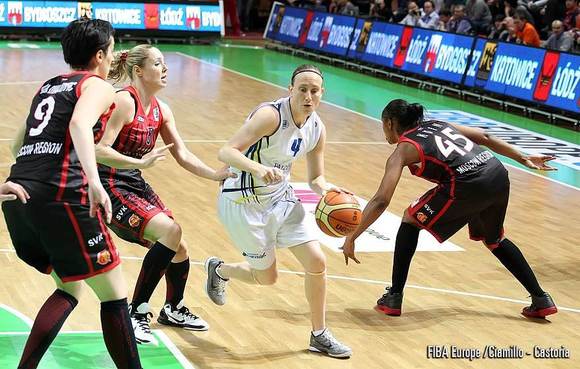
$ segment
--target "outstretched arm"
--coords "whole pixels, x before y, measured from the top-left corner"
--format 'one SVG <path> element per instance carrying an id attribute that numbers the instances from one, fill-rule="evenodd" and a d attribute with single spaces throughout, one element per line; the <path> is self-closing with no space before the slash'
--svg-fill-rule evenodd
<path id="1" fill-rule="evenodd" d="M 548 165 L 547 162 L 556 158 L 554 156 L 550 156 L 537 154 L 533 155 L 526 155 L 520 152 L 517 148 L 501 139 L 485 132 L 485 130 L 478 128 L 473 128 L 455 124 L 451 125 L 472 141 L 479 145 L 482 145 L 501 155 L 508 157 L 532 169 L 543 170 L 549 171 L 557 169 Z"/>
<path id="2" fill-rule="evenodd" d="M 177 129 L 174 116 L 168 105 L 159 101 L 164 119 L 161 129 L 160 134 L 163 140 L 168 146 L 171 153 L 181 167 L 198 176 L 216 181 L 220 181 L 226 178 L 234 176 L 231 172 L 226 169 L 222 169 L 216 170 L 208 166 L 188 149 L 180 135 Z"/>
<path id="3" fill-rule="evenodd" d="M 420 158 L 417 150 L 412 144 L 401 142 L 386 163 L 385 172 L 379 188 L 373 197 L 366 206 L 362 214 L 361 222 L 353 234 L 347 237 L 343 246 L 343 253 L 345 258 L 345 262 L 348 266 L 348 260 L 353 259 L 356 263 L 360 263 L 355 255 L 355 246 L 354 242 L 368 227 L 374 223 L 385 210 L 389 204 L 399 181 L 404 167 L 413 163 L 419 162 Z"/>

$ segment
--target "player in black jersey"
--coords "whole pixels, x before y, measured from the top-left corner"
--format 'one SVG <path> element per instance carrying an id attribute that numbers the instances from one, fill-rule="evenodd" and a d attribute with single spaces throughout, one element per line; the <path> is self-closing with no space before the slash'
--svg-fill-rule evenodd
<path id="1" fill-rule="evenodd" d="M 484 146 L 500 154 L 515 160 L 529 168 L 540 170 L 556 170 L 546 163 L 555 157 L 540 155 L 524 155 L 502 140 L 487 134 L 482 130 L 436 121 L 423 121 L 423 107 L 418 104 L 409 104 L 404 100 L 398 99 L 390 102 L 382 112 L 383 129 L 388 142 L 397 146 L 387 162 L 383 179 L 379 188 L 364 210 L 361 223 L 353 235 L 346 238 L 343 248 L 346 265 L 349 259 L 359 262 L 355 255 L 355 241 L 387 208 L 405 166 L 414 174 L 437 184 L 409 207 L 404 214 L 396 239 L 393 264 L 392 285 L 378 301 L 376 309 L 388 315 L 400 316 L 404 288 L 411 260 L 417 246 L 419 231 L 422 227 L 433 234 L 439 242 L 443 242 L 467 224 L 471 239 L 482 241 L 500 261 L 518 280 L 531 295 L 532 304 L 522 310 L 522 314 L 527 317 L 543 317 L 556 313 L 557 309 L 549 294 L 542 290 L 532 270 L 517 246 L 503 235 L 503 223 L 508 203 L 510 185 L 507 170 Z"/>
<path id="2" fill-rule="evenodd" d="M 114 215 L 110 227 L 118 236 L 129 242 L 140 244 L 149 248 L 143 262 L 130 305 L 131 315 L 136 338 L 139 343 L 156 343 L 156 338 L 151 333 L 149 323 L 151 314 L 148 301 L 164 273 L 167 284 L 166 300 L 157 320 L 162 324 L 200 331 L 207 330 L 209 326 L 203 319 L 190 312 L 183 302 L 190 264 L 186 244 L 182 237 L 181 227 L 173 218 L 172 213 L 142 176 L 141 169 L 148 168 L 164 157 L 165 151 L 169 151 L 181 167 L 200 177 L 220 181 L 234 174 L 226 169 L 214 170 L 190 152 L 180 136 L 170 107 L 156 98 L 156 94 L 166 86 L 168 70 L 163 55 L 157 48 L 144 44 L 116 54 L 110 74 L 111 80 L 120 81 L 130 78 L 131 84 L 116 93 L 115 102 L 116 108 L 106 124 L 106 130 L 96 149 L 99 164 L 99 172 L 105 188 L 111 198 Z M 154 149 L 159 134 L 167 146 Z"/>
<path id="3" fill-rule="evenodd" d="M 109 114 L 113 107 L 114 89 L 105 80 L 113 58 L 114 32 L 110 22 L 84 19 L 71 22 L 64 30 L 61 41 L 65 61 L 71 66 L 71 73 L 57 76 L 45 82 L 34 97 L 28 118 L 20 130 L 15 145 L 16 163 L 12 166 L 9 181 L 3 187 L 27 201 L 8 201 L 1 204 L 9 232 L 18 257 L 44 274 L 51 274 L 58 288 L 46 301 L 38 313 L 24 349 L 18 368 L 36 368 L 67 318 L 77 304 L 83 280 L 91 287 L 101 302 L 101 320 L 104 339 L 109 352 L 117 368 L 141 368 L 139 357 L 128 311 L 126 285 L 121 271 L 119 255 L 104 224 L 111 221 L 111 202 L 98 176 L 94 146 L 93 126 L 103 114 Z"/>

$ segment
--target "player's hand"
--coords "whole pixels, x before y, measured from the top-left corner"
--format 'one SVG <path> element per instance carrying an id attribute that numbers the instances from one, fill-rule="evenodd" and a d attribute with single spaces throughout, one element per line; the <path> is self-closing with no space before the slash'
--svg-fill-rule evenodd
<path id="1" fill-rule="evenodd" d="M 556 156 L 551 156 L 539 154 L 534 155 L 529 155 L 522 158 L 523 159 L 522 164 L 529 168 L 539 170 L 550 171 L 554 171 L 558 169 L 547 164 L 547 162 L 556 159 Z"/>
<path id="2" fill-rule="evenodd" d="M 265 166 L 261 166 L 261 168 L 254 174 L 259 178 L 267 185 L 270 185 L 278 183 L 284 179 L 284 175 L 283 171 L 277 168 L 269 167 Z"/>
<path id="3" fill-rule="evenodd" d="M 108 195 L 102 185 L 98 180 L 92 183 L 89 182 L 89 191 L 88 191 L 90 207 L 90 217 L 96 217 L 100 205 L 102 207 L 105 213 L 105 217 L 107 224 L 111 222 L 112 216 L 112 208 L 110 199 Z"/>
<path id="4" fill-rule="evenodd" d="M 213 177 L 213 180 L 221 182 L 228 178 L 237 178 L 237 174 L 231 171 L 229 166 L 225 164 L 225 166 L 215 171 L 215 173 Z"/>
<path id="5" fill-rule="evenodd" d="M 18 199 L 23 203 L 26 204 L 30 196 L 24 188 L 19 184 L 8 181 L 0 186 L 0 203 L 4 201 L 10 201 Z"/>
<path id="6" fill-rule="evenodd" d="M 333 186 L 331 185 L 330 187 L 326 189 L 325 194 L 329 192 L 345 193 L 350 195 L 354 195 L 354 193 L 347 189 L 341 187 Z"/>
<path id="7" fill-rule="evenodd" d="M 156 164 L 159 161 L 165 160 L 166 156 L 165 155 L 167 150 L 175 145 L 172 143 L 167 145 L 154 149 L 150 152 L 141 158 L 141 164 L 139 165 L 139 169 L 144 169 L 149 168 Z"/>
<path id="8" fill-rule="evenodd" d="M 358 264 L 360 264 L 360 261 L 356 258 L 355 253 L 355 243 L 353 239 L 349 237 L 347 237 L 342 247 L 341 248 L 343 252 L 345 260 L 345 264 L 348 265 L 349 259 L 355 260 L 354 261 Z"/>

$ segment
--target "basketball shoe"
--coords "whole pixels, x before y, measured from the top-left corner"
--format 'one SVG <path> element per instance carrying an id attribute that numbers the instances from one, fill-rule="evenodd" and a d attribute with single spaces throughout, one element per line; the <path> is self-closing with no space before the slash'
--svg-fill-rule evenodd
<path id="1" fill-rule="evenodd" d="M 206 287 L 205 290 L 208 296 L 215 304 L 220 305 L 224 305 L 226 301 L 225 289 L 227 281 L 219 276 L 216 271 L 219 266 L 224 262 L 218 258 L 214 256 L 207 259 L 205 263 L 205 268 L 207 275 Z"/>
<path id="2" fill-rule="evenodd" d="M 176 306 L 172 306 L 170 303 L 166 303 L 161 310 L 157 319 L 160 324 L 182 328 L 187 330 L 200 331 L 207 331 L 209 328 L 209 324 L 199 317 L 191 313 L 188 308 L 183 305 L 183 301 L 181 301 Z"/>
<path id="3" fill-rule="evenodd" d="M 531 296 L 532 301 L 531 305 L 524 308 L 521 313 L 526 317 L 531 318 L 543 318 L 549 315 L 557 313 L 557 308 L 550 295 L 546 291 L 543 295 L 539 296 Z"/>
<path id="4" fill-rule="evenodd" d="M 309 351 L 322 353 L 327 355 L 331 357 L 340 358 L 349 358 L 352 354 L 352 349 L 338 341 L 327 328 L 320 335 L 316 336 L 311 332 L 310 338 L 310 342 Z"/>
<path id="5" fill-rule="evenodd" d="M 134 306 L 129 304 L 129 312 L 135 336 L 137 343 L 144 344 L 149 344 L 158 345 L 158 341 L 151 332 L 149 324 L 153 315 L 150 311 L 149 305 L 146 302 L 142 303 L 133 311 Z"/>
<path id="6" fill-rule="evenodd" d="M 386 292 L 377 302 L 375 309 L 376 310 L 390 316 L 401 316 L 401 311 L 402 305 L 403 293 L 392 293 L 390 290 L 391 287 L 387 287 Z"/>

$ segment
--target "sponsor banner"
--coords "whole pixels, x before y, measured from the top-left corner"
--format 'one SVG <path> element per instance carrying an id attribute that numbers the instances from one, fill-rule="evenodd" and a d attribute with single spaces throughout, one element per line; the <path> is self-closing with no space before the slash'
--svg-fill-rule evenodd
<path id="1" fill-rule="evenodd" d="M 189 31 L 203 31 L 220 32 L 223 20 L 219 8 L 215 6 L 199 5 L 171 4 L 159 4 L 159 30 L 166 30 Z"/>
<path id="2" fill-rule="evenodd" d="M 543 63 L 534 93 L 534 100 L 548 105 L 575 112 L 580 113 L 580 56 L 576 55 L 547 51 Z M 557 68 L 555 63 L 557 59 Z"/>
<path id="3" fill-rule="evenodd" d="M 401 70 L 451 82 L 460 83 L 466 70 L 468 61 L 471 53 L 473 41 L 472 37 L 464 36 L 418 28 L 414 28 L 407 48 L 399 50 L 399 59 L 396 64 Z"/>
<path id="4" fill-rule="evenodd" d="M 387 211 L 385 211 L 374 224 L 369 227 L 356 241 L 356 252 L 390 252 L 394 250 L 396 235 L 401 222 L 401 218 Z M 339 248 L 344 244 L 344 238 L 337 238 L 328 236 L 321 231 L 316 224 L 314 215 L 316 206 L 321 197 L 312 191 L 309 187 L 307 183 L 291 183 L 297 196 L 301 201 L 307 213 L 312 214 L 307 216 L 307 223 L 309 228 L 314 231 L 321 243 L 336 252 L 342 252 Z M 426 231 L 421 231 L 419 238 L 417 251 L 463 251 L 462 248 L 448 241 L 441 244 L 430 234 Z M 357 199 L 364 209 L 368 201 L 357 196 Z"/>
<path id="5" fill-rule="evenodd" d="M 57 28 L 64 27 L 73 20 L 78 18 L 77 7 L 77 2 L 56 2 L 34 1 L 0 1 L 0 27 L 51 27 Z"/>
<path id="6" fill-rule="evenodd" d="M 346 56 L 351 40 L 355 26 L 356 18 L 352 17 L 309 11 L 306 16 L 304 25 L 298 45 L 312 49 L 343 56 Z"/>
<path id="7" fill-rule="evenodd" d="M 357 54 L 364 53 L 359 57 L 363 61 L 389 67 L 393 67 L 394 61 L 400 50 L 400 42 L 401 36 L 405 27 L 397 24 L 393 24 L 378 22 L 365 22 L 361 31 L 356 49 Z"/>
<path id="8" fill-rule="evenodd" d="M 279 2 L 275 2 L 273 5 L 264 34 L 264 38 L 273 39 L 277 39 L 275 37 L 278 33 L 281 25 L 285 10 L 285 6 Z"/>
<path id="9" fill-rule="evenodd" d="M 210 32 L 220 32 L 223 21 L 222 13 L 218 5 L 200 5 L 140 3 L 89 2 L 25 1 L 0 1 L 0 27 L 41 28 L 64 28 L 69 22 L 83 16 L 109 21 L 117 29 L 160 30 Z"/>
<path id="10" fill-rule="evenodd" d="M 294 45 L 297 45 L 304 23 L 308 11 L 301 8 L 285 7 L 285 9 L 278 28 L 275 21 L 273 33 L 272 34 L 273 39 Z M 276 33 L 276 27 L 278 30 Z"/>
<path id="11" fill-rule="evenodd" d="M 360 18 L 358 18 L 356 22 L 353 35 L 351 39 L 351 43 L 347 55 L 348 58 L 360 59 L 364 53 L 372 25 L 372 21 Z"/>
<path id="12" fill-rule="evenodd" d="M 533 101 L 533 94 L 541 70 L 542 64 L 544 58 L 545 50 L 536 48 L 522 46 L 514 44 L 499 43 L 495 49 L 490 72 L 488 78 L 482 86 L 485 90 L 530 101 Z M 477 85 L 482 80 L 475 80 Z M 492 46 L 489 46 L 488 50 L 492 50 Z"/>
<path id="13" fill-rule="evenodd" d="M 490 119 L 461 111 L 447 110 L 437 110 L 429 112 L 429 118 L 481 128 L 515 146 L 524 153 L 531 154 L 537 154 L 552 155 L 556 157 L 554 161 L 561 164 L 576 170 L 580 170 L 580 145 L 573 144 L 568 142 L 534 132 Z"/>
<path id="14" fill-rule="evenodd" d="M 486 40 L 488 39 L 478 38 L 472 53 L 472 59 L 464 81 L 464 85 L 472 87 L 476 86 L 476 79 L 478 83 L 477 87 L 482 87 L 489 77 L 489 72 L 490 74 L 494 55 L 497 48 L 497 43 L 493 41 Z"/>

